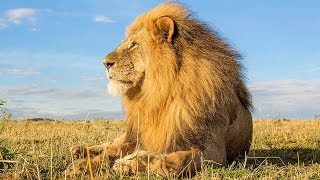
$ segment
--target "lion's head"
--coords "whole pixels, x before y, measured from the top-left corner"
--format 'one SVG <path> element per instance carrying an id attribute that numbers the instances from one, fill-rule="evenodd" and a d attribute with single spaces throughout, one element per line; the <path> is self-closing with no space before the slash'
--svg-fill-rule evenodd
<path id="1" fill-rule="evenodd" d="M 144 14 L 136 19 L 136 20 L 128 29 L 126 38 L 122 42 L 115 50 L 106 56 L 103 63 L 107 69 L 108 76 L 110 81 L 108 85 L 108 90 L 110 94 L 116 95 L 120 95 L 125 93 L 132 88 L 141 88 L 145 80 L 146 73 L 156 73 L 151 69 L 156 69 L 164 72 L 157 72 L 160 73 L 166 73 L 170 68 L 167 67 L 158 63 L 166 63 L 165 61 L 157 62 L 156 61 L 163 58 L 172 59 L 172 63 L 167 65 L 171 66 L 176 64 L 174 57 L 175 55 L 173 44 L 174 37 L 176 33 L 175 31 L 176 26 L 174 20 L 170 16 L 154 17 L 148 17 L 149 19 L 146 23 L 143 19 L 147 18 L 148 14 Z M 160 67 L 166 68 L 162 70 Z"/>

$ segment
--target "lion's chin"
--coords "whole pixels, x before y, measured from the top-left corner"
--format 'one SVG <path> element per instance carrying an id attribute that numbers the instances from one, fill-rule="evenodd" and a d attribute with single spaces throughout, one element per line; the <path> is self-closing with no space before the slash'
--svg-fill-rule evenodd
<path id="1" fill-rule="evenodd" d="M 108 90 L 109 94 L 113 95 L 114 96 L 122 95 L 128 91 L 132 85 L 132 83 L 128 83 L 120 82 L 116 80 L 110 80 L 109 84 L 108 85 Z"/>

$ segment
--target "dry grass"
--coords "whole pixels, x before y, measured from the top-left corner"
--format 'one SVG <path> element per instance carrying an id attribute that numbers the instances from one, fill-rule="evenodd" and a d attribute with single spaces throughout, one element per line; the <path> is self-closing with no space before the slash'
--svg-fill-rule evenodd
<path id="1" fill-rule="evenodd" d="M 41 121 L 37 122 L 27 121 L 2 121 L 0 124 L 0 149 L 1 155 L 4 160 L 0 160 L 0 166 L 3 177 L 19 179 L 64 179 L 64 169 L 73 161 L 69 152 L 69 147 L 77 145 L 92 145 L 106 142 L 111 140 L 124 131 L 124 122 L 94 121 Z M 320 179 L 320 121 L 279 121 L 255 121 L 254 126 L 254 138 L 251 151 L 246 158 L 239 159 L 239 161 L 227 167 L 215 169 L 205 166 L 202 172 L 197 174 L 193 179 Z M 116 179 L 132 177 L 120 177 L 110 173 L 101 172 L 100 175 L 96 175 L 94 179 L 118 178 Z M 148 174 L 141 174 L 133 178 L 148 179 Z M 152 179 L 156 178 L 161 180 L 161 178 L 151 174 Z M 89 176 L 83 177 L 79 177 L 88 179 Z"/>

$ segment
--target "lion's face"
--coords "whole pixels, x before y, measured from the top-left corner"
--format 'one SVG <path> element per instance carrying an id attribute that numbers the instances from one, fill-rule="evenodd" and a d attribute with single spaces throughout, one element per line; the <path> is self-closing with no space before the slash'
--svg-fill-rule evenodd
<path id="1" fill-rule="evenodd" d="M 142 29 L 135 33 L 131 35 L 124 40 L 114 51 L 110 53 L 104 58 L 103 62 L 107 69 L 106 71 L 108 75 L 109 81 L 108 88 L 108 92 L 113 95 L 120 95 L 126 93 L 130 89 L 137 86 L 141 86 L 143 82 L 148 59 L 147 56 L 148 53 L 145 52 L 147 48 L 149 34 L 144 30 Z"/>
<path id="2" fill-rule="evenodd" d="M 107 55 L 103 61 L 103 63 L 107 69 L 107 73 L 110 81 L 108 85 L 108 90 L 110 94 L 115 95 L 121 95 L 125 93 L 130 89 L 136 87 L 142 87 L 146 74 L 146 70 L 150 69 L 149 65 L 152 66 L 156 66 L 160 64 L 155 63 L 155 44 L 162 44 L 156 48 L 158 53 L 156 56 L 167 59 L 170 58 L 170 52 L 163 50 L 167 48 L 163 45 L 165 41 L 165 43 L 171 44 L 174 31 L 174 23 L 172 19 L 168 17 L 161 17 L 156 19 L 146 27 L 138 28 L 134 28 L 130 30 L 130 34 L 128 36 L 114 51 Z M 163 67 L 164 70 L 168 68 Z"/>

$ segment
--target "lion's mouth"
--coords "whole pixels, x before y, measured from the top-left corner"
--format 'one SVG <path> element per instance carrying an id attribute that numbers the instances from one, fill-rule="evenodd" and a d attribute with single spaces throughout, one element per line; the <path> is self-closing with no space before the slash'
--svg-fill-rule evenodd
<path id="1" fill-rule="evenodd" d="M 109 78 L 111 81 L 115 81 L 123 84 L 131 84 L 134 82 L 130 81 L 126 81 L 118 79 L 112 78 L 114 77 L 109 76 Z"/>
<path id="2" fill-rule="evenodd" d="M 110 81 L 114 81 L 115 82 L 124 84 L 128 84 L 128 85 L 133 83 L 132 81 L 126 80 L 121 80 L 124 79 L 119 77 L 126 76 L 126 77 L 128 76 L 130 72 L 123 72 L 111 71 L 113 72 L 107 71 L 107 74 Z"/>
<path id="3" fill-rule="evenodd" d="M 132 84 L 134 82 L 129 81 L 117 80 L 115 81 L 117 81 L 124 84 Z"/>

